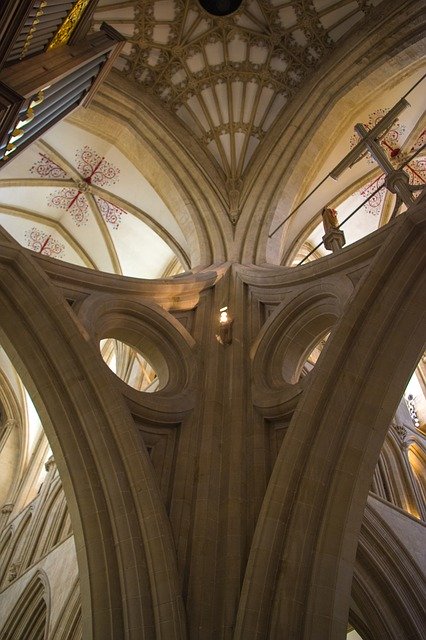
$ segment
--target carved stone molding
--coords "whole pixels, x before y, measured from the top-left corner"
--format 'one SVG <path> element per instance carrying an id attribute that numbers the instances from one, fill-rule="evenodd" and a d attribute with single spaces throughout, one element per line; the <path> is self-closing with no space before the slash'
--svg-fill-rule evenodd
<path id="1" fill-rule="evenodd" d="M 48 458 L 48 459 L 45 463 L 45 468 L 47 472 L 49 472 L 54 469 L 56 468 L 56 463 L 54 459 L 53 455 Z"/>
<path id="2" fill-rule="evenodd" d="M 21 566 L 22 562 L 21 561 L 17 561 L 13 563 L 9 566 L 7 581 L 10 582 L 14 581 L 17 577 L 19 573 L 19 570 Z"/>
<path id="3" fill-rule="evenodd" d="M 9 515 L 13 510 L 14 506 L 14 503 L 7 503 L 3 505 L 1 509 L 1 513 L 5 515 Z"/>

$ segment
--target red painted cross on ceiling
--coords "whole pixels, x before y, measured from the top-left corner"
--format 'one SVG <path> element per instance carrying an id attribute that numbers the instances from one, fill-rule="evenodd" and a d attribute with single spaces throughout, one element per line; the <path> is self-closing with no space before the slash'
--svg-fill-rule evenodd
<path id="1" fill-rule="evenodd" d="M 75 153 L 77 171 L 81 175 L 81 180 L 72 179 L 76 184 L 75 188 L 69 186 L 53 191 L 48 198 L 48 206 L 59 208 L 69 211 L 74 222 L 79 226 L 87 224 L 89 205 L 86 194 L 91 186 L 105 187 L 116 183 L 121 170 L 101 156 L 93 149 L 86 145 Z M 30 169 L 30 173 L 35 173 L 43 178 L 64 179 L 70 179 L 65 170 L 45 154 L 40 153 L 40 158 Z M 127 213 L 124 210 L 96 194 L 94 200 L 101 216 L 113 229 L 118 229 L 122 220 L 122 215 Z"/>

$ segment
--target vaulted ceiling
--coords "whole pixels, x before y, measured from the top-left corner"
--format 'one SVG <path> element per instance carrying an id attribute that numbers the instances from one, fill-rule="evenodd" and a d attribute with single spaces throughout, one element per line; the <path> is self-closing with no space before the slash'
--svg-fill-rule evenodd
<path id="1" fill-rule="evenodd" d="M 0 175 L 0 224 L 24 246 L 38 253 L 104 271 L 139 277 L 153 278 L 178 272 L 187 262 L 185 251 L 185 238 L 169 209 L 149 183 L 133 164 L 112 145 L 100 138 L 77 127 L 69 122 L 61 122 L 4 167 Z"/>
<path id="2" fill-rule="evenodd" d="M 321 208 L 327 206 L 337 207 L 340 221 L 349 216 L 344 228 L 348 245 L 388 222 L 394 203 L 383 187 L 369 204 L 361 203 L 384 179 L 376 164 L 365 157 L 335 181 L 329 176 L 332 168 L 348 153 L 354 142 L 354 123 L 363 122 L 368 129 L 408 91 L 410 107 L 404 110 L 381 144 L 397 167 L 413 149 L 423 147 L 425 126 L 422 74 L 419 37 L 366 73 L 362 57 L 354 73 L 356 84 L 340 85 L 340 68 L 352 68 L 351 59 L 330 73 L 344 91 L 328 103 L 327 64 L 346 47 L 360 55 L 358 46 L 368 23 L 380 20 L 385 3 L 356 0 L 243 0 L 238 11 L 227 17 L 212 17 L 194 0 L 130 0 L 119 2 L 100 0 L 94 15 L 94 30 L 105 20 L 125 35 L 127 39 L 114 71 L 100 88 L 89 109 L 79 109 L 15 158 L 11 158 L 0 174 L 0 224 L 23 245 L 45 255 L 93 268 L 138 277 L 157 278 L 214 261 L 239 260 L 243 262 L 297 264 L 322 241 Z M 407 169 L 412 185 L 425 180 L 426 170 L 423 153 Z M 317 102 L 321 99 L 328 108 L 318 116 Z M 313 252 L 313 258 L 326 254 L 321 246 Z M 308 194 L 321 181 L 311 198 Z M 297 206 L 297 215 L 287 217 Z"/>
<path id="3" fill-rule="evenodd" d="M 101 0 L 95 14 L 95 28 L 103 19 L 127 36 L 128 41 L 116 66 L 123 74 L 154 95 L 183 122 L 208 150 L 223 172 L 229 184 L 238 183 L 259 144 L 289 100 L 313 74 L 323 60 L 348 31 L 366 18 L 378 18 L 380 0 L 243 0 L 237 12 L 225 17 L 212 16 L 195 0 L 136 0 L 125 2 Z"/>

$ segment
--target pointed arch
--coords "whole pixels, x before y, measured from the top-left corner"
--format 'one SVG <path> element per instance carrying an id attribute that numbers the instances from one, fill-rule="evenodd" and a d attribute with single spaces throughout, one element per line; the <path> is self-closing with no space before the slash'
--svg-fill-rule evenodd
<path id="1" fill-rule="evenodd" d="M 11 541 L 13 533 L 13 529 L 10 524 L 3 532 L 2 538 L 0 540 L 0 584 L 1 582 L 1 578 L 6 562 L 5 556 Z"/>
<path id="2" fill-rule="evenodd" d="M 389 640 L 398 640 L 402 638 L 409 638 L 413 640 L 422 640 L 424 629 L 424 577 L 408 551 L 377 512 L 370 499 L 365 509 L 356 558 L 352 588 L 352 602 L 350 616 L 366 640 L 376 640 L 382 638 Z"/>
<path id="3" fill-rule="evenodd" d="M 50 595 L 48 577 L 43 571 L 37 571 L 26 587 L 15 605 L 6 622 L 1 633 L 1 637 L 6 640 L 47 640 L 50 608 Z"/>
<path id="4" fill-rule="evenodd" d="M 0 366 L 0 406 L 3 410 L 0 419 L 0 454 L 1 476 L 0 507 L 4 504 L 13 504 L 23 468 L 26 456 L 28 433 L 24 427 L 26 419 L 20 400 Z"/>
<path id="5" fill-rule="evenodd" d="M 51 634 L 53 640 L 82 640 L 82 628 L 81 605 L 79 583 L 78 578 L 73 586 L 72 590 L 58 618 L 58 621 L 54 629 Z"/>
<path id="6" fill-rule="evenodd" d="M 125 636 L 125 622 L 131 614 L 135 632 L 144 637 L 155 627 L 160 638 L 172 625 L 177 638 L 185 635 L 185 620 L 170 525 L 146 450 L 134 431 L 134 425 L 128 408 L 109 375 L 109 371 L 92 346 L 86 340 L 86 336 L 69 307 L 30 254 L 6 235 L 0 236 L 0 304 L 2 308 L 0 331 L 2 342 L 31 395 L 50 442 L 60 473 L 73 523 L 82 589 L 83 628 L 85 636 L 102 639 L 108 637 L 121 638 Z"/>
<path id="7" fill-rule="evenodd" d="M 411 470 L 415 479 L 417 488 L 422 505 L 426 505 L 426 482 L 424 474 L 424 470 L 426 467 L 426 452 L 421 442 L 411 441 L 407 442 L 408 447 L 407 452 Z M 422 514 L 425 520 L 425 514 Z"/>
<path id="8" fill-rule="evenodd" d="M 424 514 L 424 509 L 416 476 L 410 464 L 408 452 L 408 443 L 403 442 L 397 432 L 394 423 L 392 423 L 380 454 L 373 478 L 374 492 L 384 499 L 420 519 Z M 416 446 L 416 442 L 411 446 Z"/>
<path id="9" fill-rule="evenodd" d="M 424 348 L 424 327 L 426 308 L 426 275 L 424 245 L 426 232 L 425 197 L 401 218 L 371 264 L 367 277 L 362 280 L 344 315 L 338 323 L 329 342 L 326 355 L 314 370 L 309 394 L 302 397 L 286 435 L 286 447 L 281 449 L 268 487 L 255 533 L 243 586 L 235 638 L 258 637 L 285 629 L 289 635 L 302 639 L 331 638 L 345 632 L 349 609 L 350 591 L 357 536 L 374 468 L 391 420 L 403 392 Z"/>
<path id="10" fill-rule="evenodd" d="M 9 545 L 5 545 L 3 558 L 0 557 L 1 564 L 0 567 L 0 586 L 4 583 L 7 573 L 12 561 L 17 563 L 20 567 L 21 555 L 24 551 L 27 540 L 26 534 L 31 525 L 33 513 L 31 506 L 22 518 L 15 531 L 12 526 L 10 527 L 11 535 L 9 539 L 10 543 Z"/>
<path id="11" fill-rule="evenodd" d="M 26 549 L 25 557 L 23 561 L 23 569 L 30 566 L 43 556 L 59 542 L 61 534 L 65 528 L 64 524 L 66 516 L 68 512 L 65 497 L 59 476 L 58 475 L 56 485 L 53 485 L 47 498 L 41 506 L 40 511 L 36 516 L 36 520 L 34 524 L 29 548 Z"/>
<path id="12" fill-rule="evenodd" d="M 113 131 L 118 150 L 125 149 L 126 154 L 141 170 L 161 197 L 168 205 L 189 242 L 191 267 L 226 260 L 232 250 L 232 226 L 226 214 L 227 204 L 223 196 L 224 188 L 223 181 L 206 153 L 189 139 L 185 127 L 142 92 L 135 95 L 121 77 L 115 76 L 113 80 L 104 82 L 91 103 L 91 110 L 77 110 L 70 120 L 107 139 Z M 116 128 L 120 126 L 120 140 L 116 139 Z M 143 160 L 150 158 L 149 167 Z"/>
<path id="13" fill-rule="evenodd" d="M 395 74 L 396 65 L 405 70 L 408 61 L 404 51 L 410 45 L 421 47 L 419 40 L 423 37 L 420 17 L 423 10 L 421 2 L 392 3 L 380 23 L 380 32 L 375 21 L 367 22 L 361 38 L 355 31 L 345 39 L 322 67 L 322 73 L 313 77 L 281 113 L 269 131 L 266 140 L 273 141 L 268 145 L 262 145 L 247 173 L 243 198 L 248 203 L 243 209 L 237 229 L 237 238 L 243 245 L 241 261 L 261 264 L 266 260 L 275 264 L 280 263 L 283 254 L 293 242 L 297 231 L 286 223 L 272 238 L 267 237 L 303 197 L 325 176 L 325 172 L 307 184 L 309 166 L 318 166 L 318 150 L 323 149 L 329 152 L 330 130 L 335 138 L 336 122 L 345 121 L 348 111 L 367 94 Z M 299 214 L 297 227 L 303 220 Z M 253 232 L 247 233 L 249 224 Z M 310 98 L 315 94 L 315 102 Z"/>

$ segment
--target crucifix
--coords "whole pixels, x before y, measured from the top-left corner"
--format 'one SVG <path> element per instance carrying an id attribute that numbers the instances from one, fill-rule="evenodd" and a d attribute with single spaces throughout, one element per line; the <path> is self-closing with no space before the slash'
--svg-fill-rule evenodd
<path id="1" fill-rule="evenodd" d="M 413 191 L 409 184 L 409 178 L 406 172 L 401 169 L 395 169 L 381 146 L 379 142 L 380 137 L 384 135 L 389 128 L 395 121 L 400 113 L 410 104 L 403 98 L 381 119 L 379 123 L 369 130 L 361 123 L 356 124 L 354 128 L 361 139 L 348 155 L 330 172 L 330 176 L 336 180 L 344 170 L 350 167 L 363 157 L 367 149 L 384 172 L 386 176 L 385 184 L 386 188 L 397 196 L 397 203 L 395 210 L 396 212 L 402 201 L 408 208 L 414 201 Z"/>

